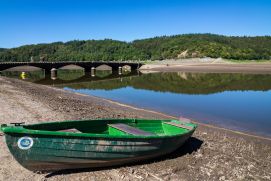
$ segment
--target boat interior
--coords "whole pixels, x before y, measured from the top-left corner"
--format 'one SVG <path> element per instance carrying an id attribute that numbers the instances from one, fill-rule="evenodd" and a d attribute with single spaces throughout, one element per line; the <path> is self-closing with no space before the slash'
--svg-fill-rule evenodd
<path id="1" fill-rule="evenodd" d="M 93 120 L 73 121 L 53 122 L 28 125 L 24 125 L 23 128 L 31 130 L 50 131 L 66 132 L 75 133 L 83 133 L 99 135 L 130 135 L 139 136 L 172 135 L 181 134 L 189 132 L 191 130 L 193 130 L 195 125 L 191 123 L 187 123 L 175 120 L 154 120 L 132 119 L 106 119 L 102 120 Z"/>

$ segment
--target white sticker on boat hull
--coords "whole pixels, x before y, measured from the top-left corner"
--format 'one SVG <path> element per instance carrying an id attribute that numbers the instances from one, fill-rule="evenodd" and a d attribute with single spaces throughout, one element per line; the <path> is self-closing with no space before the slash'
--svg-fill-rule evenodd
<path id="1" fill-rule="evenodd" d="M 25 150 L 30 149 L 33 145 L 33 139 L 30 137 L 23 137 L 19 139 L 17 143 L 19 148 L 23 150 Z"/>

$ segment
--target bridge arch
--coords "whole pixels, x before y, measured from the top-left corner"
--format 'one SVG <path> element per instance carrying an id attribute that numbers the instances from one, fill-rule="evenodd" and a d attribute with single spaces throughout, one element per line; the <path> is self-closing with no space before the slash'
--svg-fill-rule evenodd
<path id="1" fill-rule="evenodd" d="M 24 72 L 31 71 L 38 71 L 45 70 L 39 67 L 26 65 L 20 65 L 18 66 L 11 67 L 3 70 L 1 71 L 15 71 L 13 72 L 20 71 L 26 71 Z"/>
<path id="2" fill-rule="evenodd" d="M 124 65 L 123 67 L 122 65 L 122 70 L 125 71 L 129 71 L 129 73 L 132 69 L 133 68 L 129 65 Z"/>
<path id="3" fill-rule="evenodd" d="M 112 67 L 108 65 L 104 64 L 98 66 L 97 65 L 96 70 L 105 70 L 112 71 Z"/>
<path id="4" fill-rule="evenodd" d="M 71 65 L 65 65 L 61 67 L 57 68 L 59 69 L 64 70 L 85 70 L 85 68 L 81 66 L 73 64 L 69 64 Z"/>
<path id="5" fill-rule="evenodd" d="M 65 81 L 69 81 L 76 80 L 84 76 L 85 76 L 85 68 L 82 67 L 77 65 L 71 64 L 69 65 L 65 65 L 61 67 L 60 66 L 57 70 L 57 79 L 63 80 Z"/>
<path id="6" fill-rule="evenodd" d="M 111 66 L 104 64 L 97 66 L 96 69 L 95 76 L 100 78 L 104 78 L 110 76 L 112 73 L 113 68 Z"/>

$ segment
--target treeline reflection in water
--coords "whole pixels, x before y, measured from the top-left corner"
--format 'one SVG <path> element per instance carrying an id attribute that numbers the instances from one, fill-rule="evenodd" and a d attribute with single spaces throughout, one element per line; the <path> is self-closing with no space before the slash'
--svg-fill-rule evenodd
<path id="1" fill-rule="evenodd" d="M 178 72 L 176 73 L 163 73 L 143 74 L 139 74 L 139 76 L 124 77 L 121 79 L 115 79 L 108 81 L 105 80 L 96 82 L 96 81 L 73 84 L 74 85 L 65 85 L 68 87 L 75 89 L 83 89 L 81 88 L 96 89 L 111 90 L 129 86 L 137 89 L 141 89 L 157 91 L 162 92 L 183 93 L 188 94 L 208 94 L 226 91 L 235 90 L 261 90 L 263 91 L 271 89 L 271 75 L 240 74 L 231 74 L 197 73 L 192 73 Z"/>
<path id="2" fill-rule="evenodd" d="M 143 74 L 138 71 L 126 72 L 113 72 L 110 70 L 99 70 L 95 72 L 95 76 L 88 72 L 86 73 L 82 70 L 57 70 L 57 77 L 52 78 L 50 74 L 45 74 L 44 70 L 37 71 L 25 72 L 24 80 L 40 84 L 48 85 L 52 85 L 60 87 L 68 87 L 74 89 L 92 89 L 113 90 L 129 86 L 138 89 L 142 89 L 162 92 L 166 92 L 190 94 L 209 94 L 226 91 L 237 90 L 257 90 L 266 91 L 271 89 L 271 75 L 258 74 L 254 74 L 210 73 L 205 73 L 169 72 L 161 73 Z M 10 72 L 6 71 L 1 73 L 2 75 L 15 78 L 21 78 L 22 72 Z"/>

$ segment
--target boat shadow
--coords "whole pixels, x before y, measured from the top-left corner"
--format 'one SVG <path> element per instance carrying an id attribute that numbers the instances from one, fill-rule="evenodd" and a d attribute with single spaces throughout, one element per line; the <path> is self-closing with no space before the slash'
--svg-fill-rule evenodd
<path id="1" fill-rule="evenodd" d="M 155 158 L 137 162 L 133 163 L 126 164 L 117 166 L 112 166 L 96 168 L 89 168 L 77 169 L 73 169 L 61 170 L 49 173 L 44 177 L 47 178 L 48 178 L 59 175 L 67 175 L 76 173 L 91 172 L 104 170 L 113 169 L 119 168 L 127 166 L 133 166 L 147 164 L 151 164 L 151 163 L 163 161 L 177 158 L 187 154 L 190 154 L 197 151 L 201 146 L 203 143 L 203 141 L 198 139 L 194 137 L 190 137 L 183 145 L 173 152 L 169 154 Z"/>

